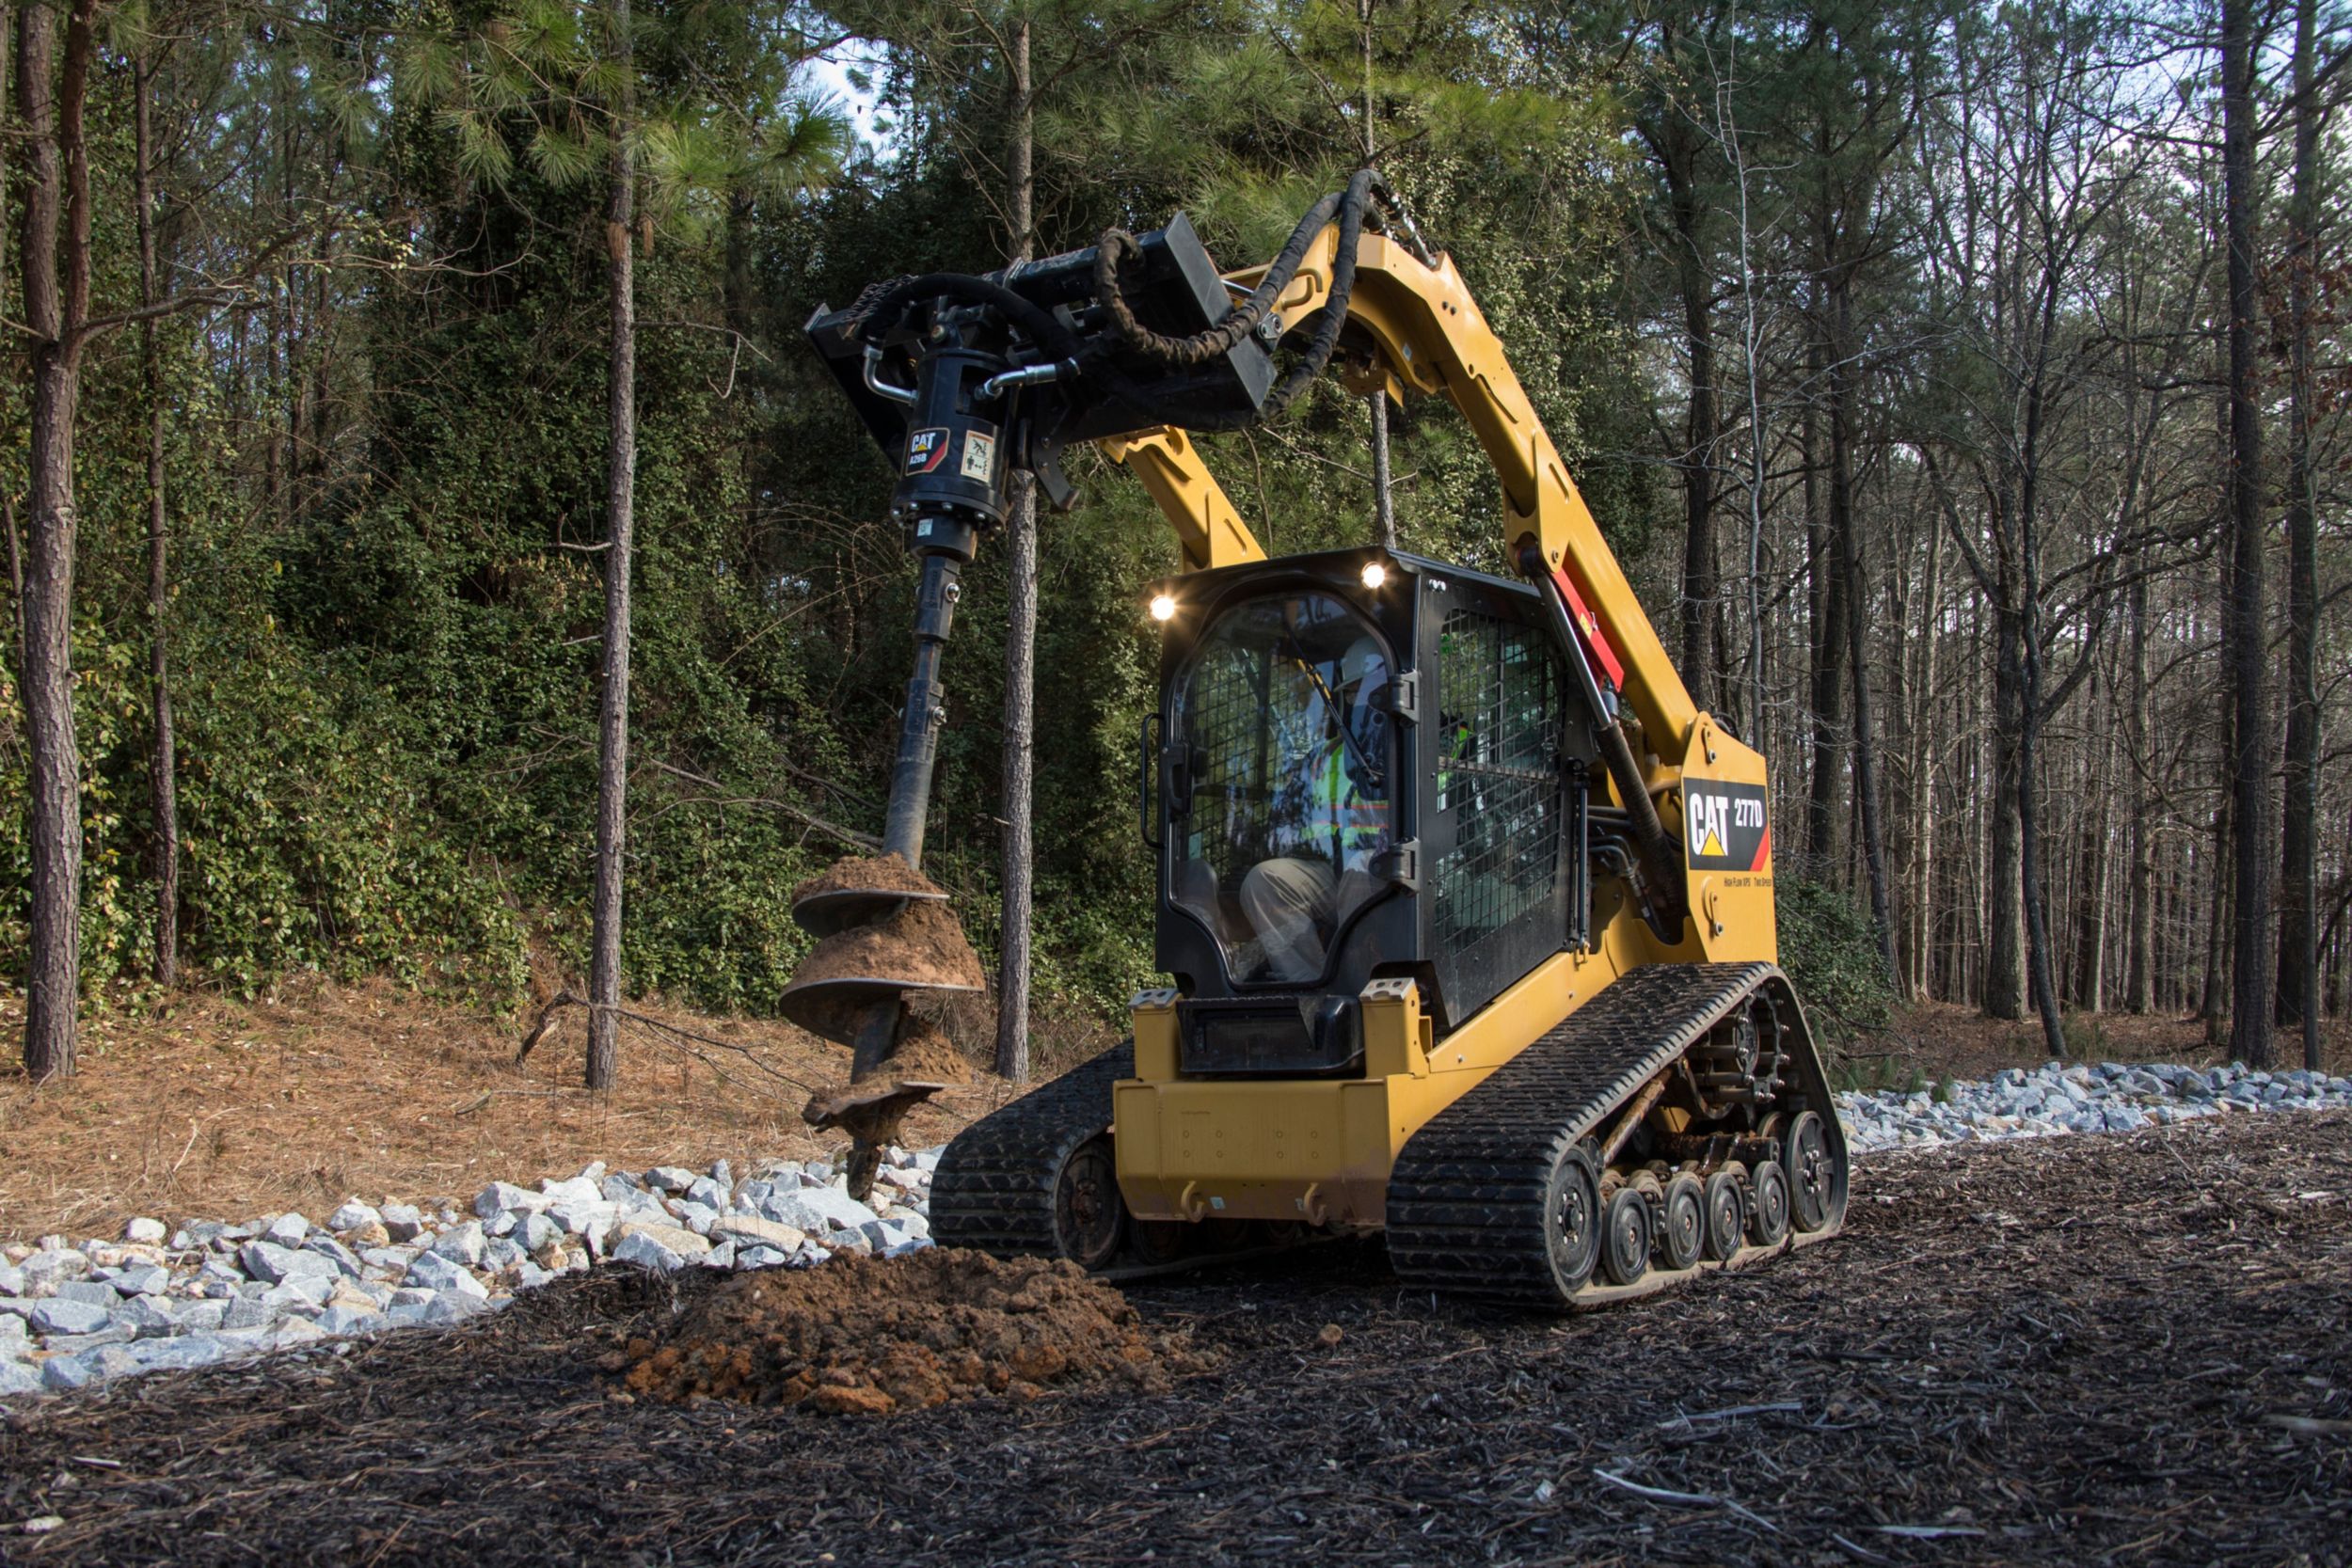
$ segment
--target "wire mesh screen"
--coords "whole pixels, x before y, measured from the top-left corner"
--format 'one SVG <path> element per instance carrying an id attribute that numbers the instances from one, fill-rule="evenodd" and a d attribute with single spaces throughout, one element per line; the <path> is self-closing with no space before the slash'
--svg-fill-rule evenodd
<path id="1" fill-rule="evenodd" d="M 1221 884 L 1257 862 L 1265 851 L 1272 788 L 1271 771 L 1278 762 L 1268 710 L 1266 659 L 1254 649 L 1221 645 L 1199 664 L 1186 688 L 1183 735 L 1192 748 L 1197 771 L 1191 781 L 1190 827 L 1185 842 L 1190 857 L 1205 863 Z"/>
<path id="2" fill-rule="evenodd" d="M 1199 643 L 1193 666 L 1178 686 L 1171 719 L 1181 808 L 1171 827 L 1179 849 L 1171 872 L 1170 901 L 1194 912 L 1218 939 L 1230 979 L 1311 980 L 1325 969 L 1328 942 L 1357 907 L 1377 891 L 1374 859 L 1392 841 L 1390 780 L 1394 750 L 1388 653 L 1369 624 L 1331 594 L 1307 592 L 1248 602 L 1222 612 Z"/>
<path id="3" fill-rule="evenodd" d="M 1563 821 L 1560 748 L 1565 710 L 1564 684 L 1548 644 L 1534 627 L 1456 608 L 1448 612 L 1440 634 L 1437 675 L 1441 756 L 1435 778 L 1437 810 L 1452 814 L 1453 843 L 1433 865 L 1433 938 L 1439 962 L 1456 973 L 1447 990 L 1455 1010 L 1479 1004 L 1518 974 L 1484 974 L 1507 955 L 1477 950 L 1524 919 L 1554 905 L 1560 886 Z M 1539 954 L 1557 945 L 1558 931 L 1534 932 L 1531 952 Z"/>

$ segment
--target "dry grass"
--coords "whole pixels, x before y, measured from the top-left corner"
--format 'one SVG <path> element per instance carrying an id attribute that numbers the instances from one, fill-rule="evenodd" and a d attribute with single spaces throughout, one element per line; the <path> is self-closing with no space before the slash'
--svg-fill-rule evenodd
<path id="1" fill-rule="evenodd" d="M 1913 1070 L 1926 1079 L 1982 1079 L 2009 1067 L 2034 1068 L 2048 1059 L 2039 1019 L 2011 1022 L 1985 1017 L 1971 1006 L 1930 1001 L 1905 1009 L 1891 1028 L 1859 1041 L 1846 1056 L 1851 1065 L 1880 1061 L 1884 1074 L 1897 1079 Z M 2218 1045 L 2208 1045 L 2203 1022 L 2192 1016 L 2068 1013 L 2069 1056 L 2092 1061 L 2156 1061 L 2217 1065 L 2230 1060 L 2226 1028 Z M 2352 1022 L 2329 1018 L 2323 1024 L 2323 1059 L 2331 1073 L 2352 1072 Z M 2276 1038 L 2277 1068 L 2301 1066 L 2300 1030 L 2281 1028 Z"/>
<path id="2" fill-rule="evenodd" d="M 348 989 L 319 982 L 289 986 L 256 1005 L 183 993 L 153 1012 L 103 1014 L 86 1028 L 80 1073 L 71 1082 L 32 1085 L 14 1066 L 0 1074 L 0 1242 L 58 1231 L 75 1237 L 116 1234 L 128 1216 L 246 1218 L 295 1208 L 316 1218 L 352 1194 L 373 1201 L 467 1197 L 492 1180 L 572 1175 L 592 1159 L 626 1167 L 819 1156 L 844 1147 L 837 1134 L 812 1134 L 798 1117 L 810 1086 L 845 1081 L 850 1053 L 776 1021 L 707 1018 L 650 1002 L 643 1011 L 715 1043 L 701 1043 L 629 1022 L 622 1032 L 619 1090 L 598 1095 L 579 1087 L 584 1046 L 581 1014 L 570 1012 L 519 1069 L 513 1064 L 521 1025 L 374 983 Z M 910 1139 L 934 1144 L 1010 1095 L 1004 1082 L 983 1075 L 910 1117 Z M 22 995 L 0 992 L 0 1038 L 14 1042 L 23 1027 Z"/>

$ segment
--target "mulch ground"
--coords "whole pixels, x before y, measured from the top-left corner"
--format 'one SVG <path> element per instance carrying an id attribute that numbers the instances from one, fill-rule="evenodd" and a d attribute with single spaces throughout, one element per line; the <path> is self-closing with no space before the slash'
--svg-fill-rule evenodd
<path id="1" fill-rule="evenodd" d="M 2346 1562 L 2352 1537 L 2352 1114 L 2254 1116 L 2121 1137 L 2080 1137 L 1876 1160 L 1858 1171 L 1852 1229 L 1837 1242 L 1651 1301 L 1562 1322 L 1524 1320 L 1400 1291 L 1373 1247 L 1343 1245 L 1127 1291 L 1149 1324 L 1190 1336 L 1215 1364 L 1155 1393 L 1118 1388 L 1017 1402 L 990 1398 L 885 1418 L 617 1399 L 614 1349 L 678 1308 L 671 1284 L 614 1275 L 557 1287 L 450 1335 L 406 1334 L 332 1356 L 139 1379 L 8 1413 L 0 1438 L 0 1555 L 16 1561 L 1029 1563 L 1235 1562 Z M 58 1515 L 47 1534 L 14 1533 L 13 1520 Z"/>

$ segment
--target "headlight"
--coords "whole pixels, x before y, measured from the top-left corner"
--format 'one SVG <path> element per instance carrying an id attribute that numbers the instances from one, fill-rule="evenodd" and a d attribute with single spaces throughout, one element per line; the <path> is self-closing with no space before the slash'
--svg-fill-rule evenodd
<path id="1" fill-rule="evenodd" d="M 1361 567 L 1360 579 L 1366 590 L 1376 591 L 1383 587 L 1388 578 L 1388 568 L 1384 562 L 1374 560 L 1367 562 Z"/>
<path id="2" fill-rule="evenodd" d="M 1152 595 L 1149 607 L 1151 615 L 1156 621 L 1165 623 L 1172 620 L 1177 612 L 1177 601 L 1172 594 L 1162 593 Z"/>

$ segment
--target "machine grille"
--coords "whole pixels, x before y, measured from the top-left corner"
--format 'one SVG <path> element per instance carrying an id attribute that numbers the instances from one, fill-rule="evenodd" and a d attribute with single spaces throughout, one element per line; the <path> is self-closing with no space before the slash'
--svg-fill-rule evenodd
<path id="1" fill-rule="evenodd" d="M 1437 676 L 1440 758 L 1435 778 L 1437 811 L 1450 820 L 1452 844 L 1434 860 L 1432 933 L 1450 1006 L 1457 1018 L 1482 1003 L 1560 942 L 1563 927 L 1555 916 L 1564 879 L 1561 741 L 1566 697 L 1557 662 L 1538 629 L 1465 609 L 1454 609 L 1441 625 Z"/>

